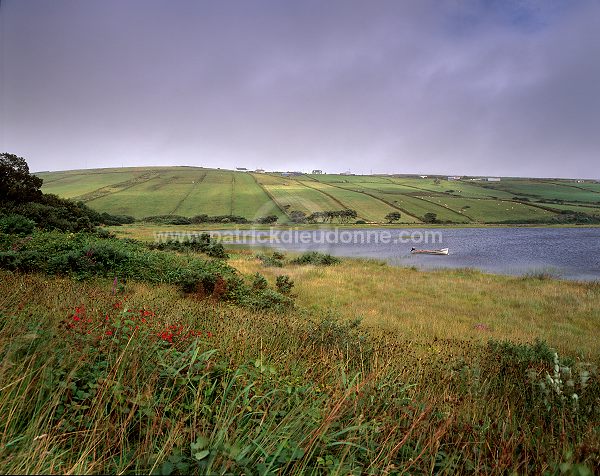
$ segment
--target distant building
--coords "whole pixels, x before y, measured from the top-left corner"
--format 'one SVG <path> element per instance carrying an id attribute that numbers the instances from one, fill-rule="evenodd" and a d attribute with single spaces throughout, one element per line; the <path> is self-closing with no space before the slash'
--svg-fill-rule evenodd
<path id="1" fill-rule="evenodd" d="M 488 177 L 487 180 L 489 182 L 500 182 L 501 180 L 501 178 L 495 177 Z"/>
<path id="2" fill-rule="evenodd" d="M 340 173 L 340 175 L 344 175 L 348 176 L 355 175 L 349 170 L 348 170 L 345 172 Z"/>
<path id="3" fill-rule="evenodd" d="M 241 167 L 236 167 L 237 172 L 238 171 L 242 171 L 247 172 L 248 170 L 247 168 Z"/>
<path id="4" fill-rule="evenodd" d="M 447 179 L 449 181 L 453 181 L 462 179 L 462 176 L 448 176 Z"/>
<path id="5" fill-rule="evenodd" d="M 255 173 L 265 173 L 265 170 L 263 169 L 257 169 L 256 168 Z"/>
<path id="6" fill-rule="evenodd" d="M 287 172 L 283 172 L 282 171 L 281 176 L 300 176 L 304 174 L 302 172 L 294 171 L 289 171 Z"/>
<path id="7" fill-rule="evenodd" d="M 316 175 L 323 174 L 323 171 L 321 170 L 316 169 L 312 171 L 312 174 L 318 174 Z"/>
<path id="8" fill-rule="evenodd" d="M 426 175 L 420 175 L 418 176 L 422 179 L 428 178 L 428 176 Z"/>

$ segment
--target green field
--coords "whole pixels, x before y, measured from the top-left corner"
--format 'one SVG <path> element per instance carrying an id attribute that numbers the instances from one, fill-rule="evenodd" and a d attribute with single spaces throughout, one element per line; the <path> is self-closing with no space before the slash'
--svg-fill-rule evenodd
<path id="1" fill-rule="evenodd" d="M 149 167 L 139 168 L 101 169 L 38 173 L 44 180 L 43 192 L 83 201 L 92 208 L 102 212 L 131 215 L 137 218 L 154 215 L 236 215 L 252 220 L 262 216 L 276 215 L 280 223 L 286 223 L 291 212 L 301 211 L 307 214 L 330 210 L 354 209 L 358 219 L 371 223 L 386 223 L 385 216 L 391 212 L 401 212 L 399 223 L 410 224 L 423 222 L 426 214 L 434 213 L 439 222 L 463 224 L 494 223 L 557 223 L 569 212 L 598 216 L 600 207 L 600 184 L 571 180 L 503 179 L 499 182 L 460 180 L 372 175 L 367 176 L 330 174 L 289 176 L 273 173 L 251 173 L 195 167 Z"/>

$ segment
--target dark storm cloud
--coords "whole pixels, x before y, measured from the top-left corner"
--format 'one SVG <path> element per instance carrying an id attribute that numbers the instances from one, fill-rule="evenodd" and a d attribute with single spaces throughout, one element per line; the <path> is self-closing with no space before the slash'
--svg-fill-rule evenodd
<path id="1" fill-rule="evenodd" d="M 241 166 L 274 169 L 323 169 L 331 171 L 448 173 L 551 176 L 600 176 L 597 154 L 600 146 L 600 32 L 600 3 L 593 0 L 573 2 L 559 1 L 311 1 L 120 1 L 4 0 L 0 8 L 2 27 L 2 149 L 25 156 L 35 170 L 128 165 L 181 164 L 227 167 Z"/>

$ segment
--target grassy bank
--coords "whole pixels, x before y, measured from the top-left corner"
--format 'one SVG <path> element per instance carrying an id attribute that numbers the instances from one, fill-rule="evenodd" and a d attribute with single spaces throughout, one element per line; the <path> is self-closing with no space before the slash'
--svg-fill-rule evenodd
<path id="1" fill-rule="evenodd" d="M 600 349 L 597 344 L 600 340 L 600 284 L 570 282 L 536 276 L 516 277 L 488 274 L 469 269 L 429 271 L 389 266 L 375 260 L 345 259 L 339 265 L 327 267 L 287 265 L 283 268 L 264 267 L 253 251 L 247 250 L 232 256 L 230 264 L 246 273 L 260 272 L 272 280 L 279 274 L 289 275 L 296 283 L 295 289 L 298 303 L 319 313 L 333 309 L 344 319 L 360 318 L 373 334 L 391 333 L 412 340 L 427 342 L 446 338 L 481 342 L 490 339 L 508 339 L 514 342 L 532 342 L 537 338 L 544 339 L 560 351 L 588 358 L 600 356 Z"/>

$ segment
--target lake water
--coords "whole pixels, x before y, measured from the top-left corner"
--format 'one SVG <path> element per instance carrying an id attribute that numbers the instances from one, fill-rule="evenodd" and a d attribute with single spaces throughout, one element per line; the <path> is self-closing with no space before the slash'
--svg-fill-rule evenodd
<path id="1" fill-rule="evenodd" d="M 337 229 L 329 229 L 297 231 L 295 238 L 292 231 L 264 230 L 240 231 L 237 236 L 244 236 L 244 243 L 251 246 L 272 247 L 282 250 L 297 251 L 317 250 L 338 256 L 382 259 L 393 265 L 418 267 L 424 269 L 447 268 L 475 268 L 486 272 L 516 275 L 545 272 L 564 279 L 581 280 L 600 280 L 600 228 L 513 228 L 455 228 L 417 229 L 395 228 L 367 229 Z M 449 256 L 413 255 L 409 252 L 412 247 L 423 249 L 450 248 Z M 419 236 L 432 232 L 429 242 L 418 240 Z M 414 240 L 407 239 L 412 233 Z"/>

